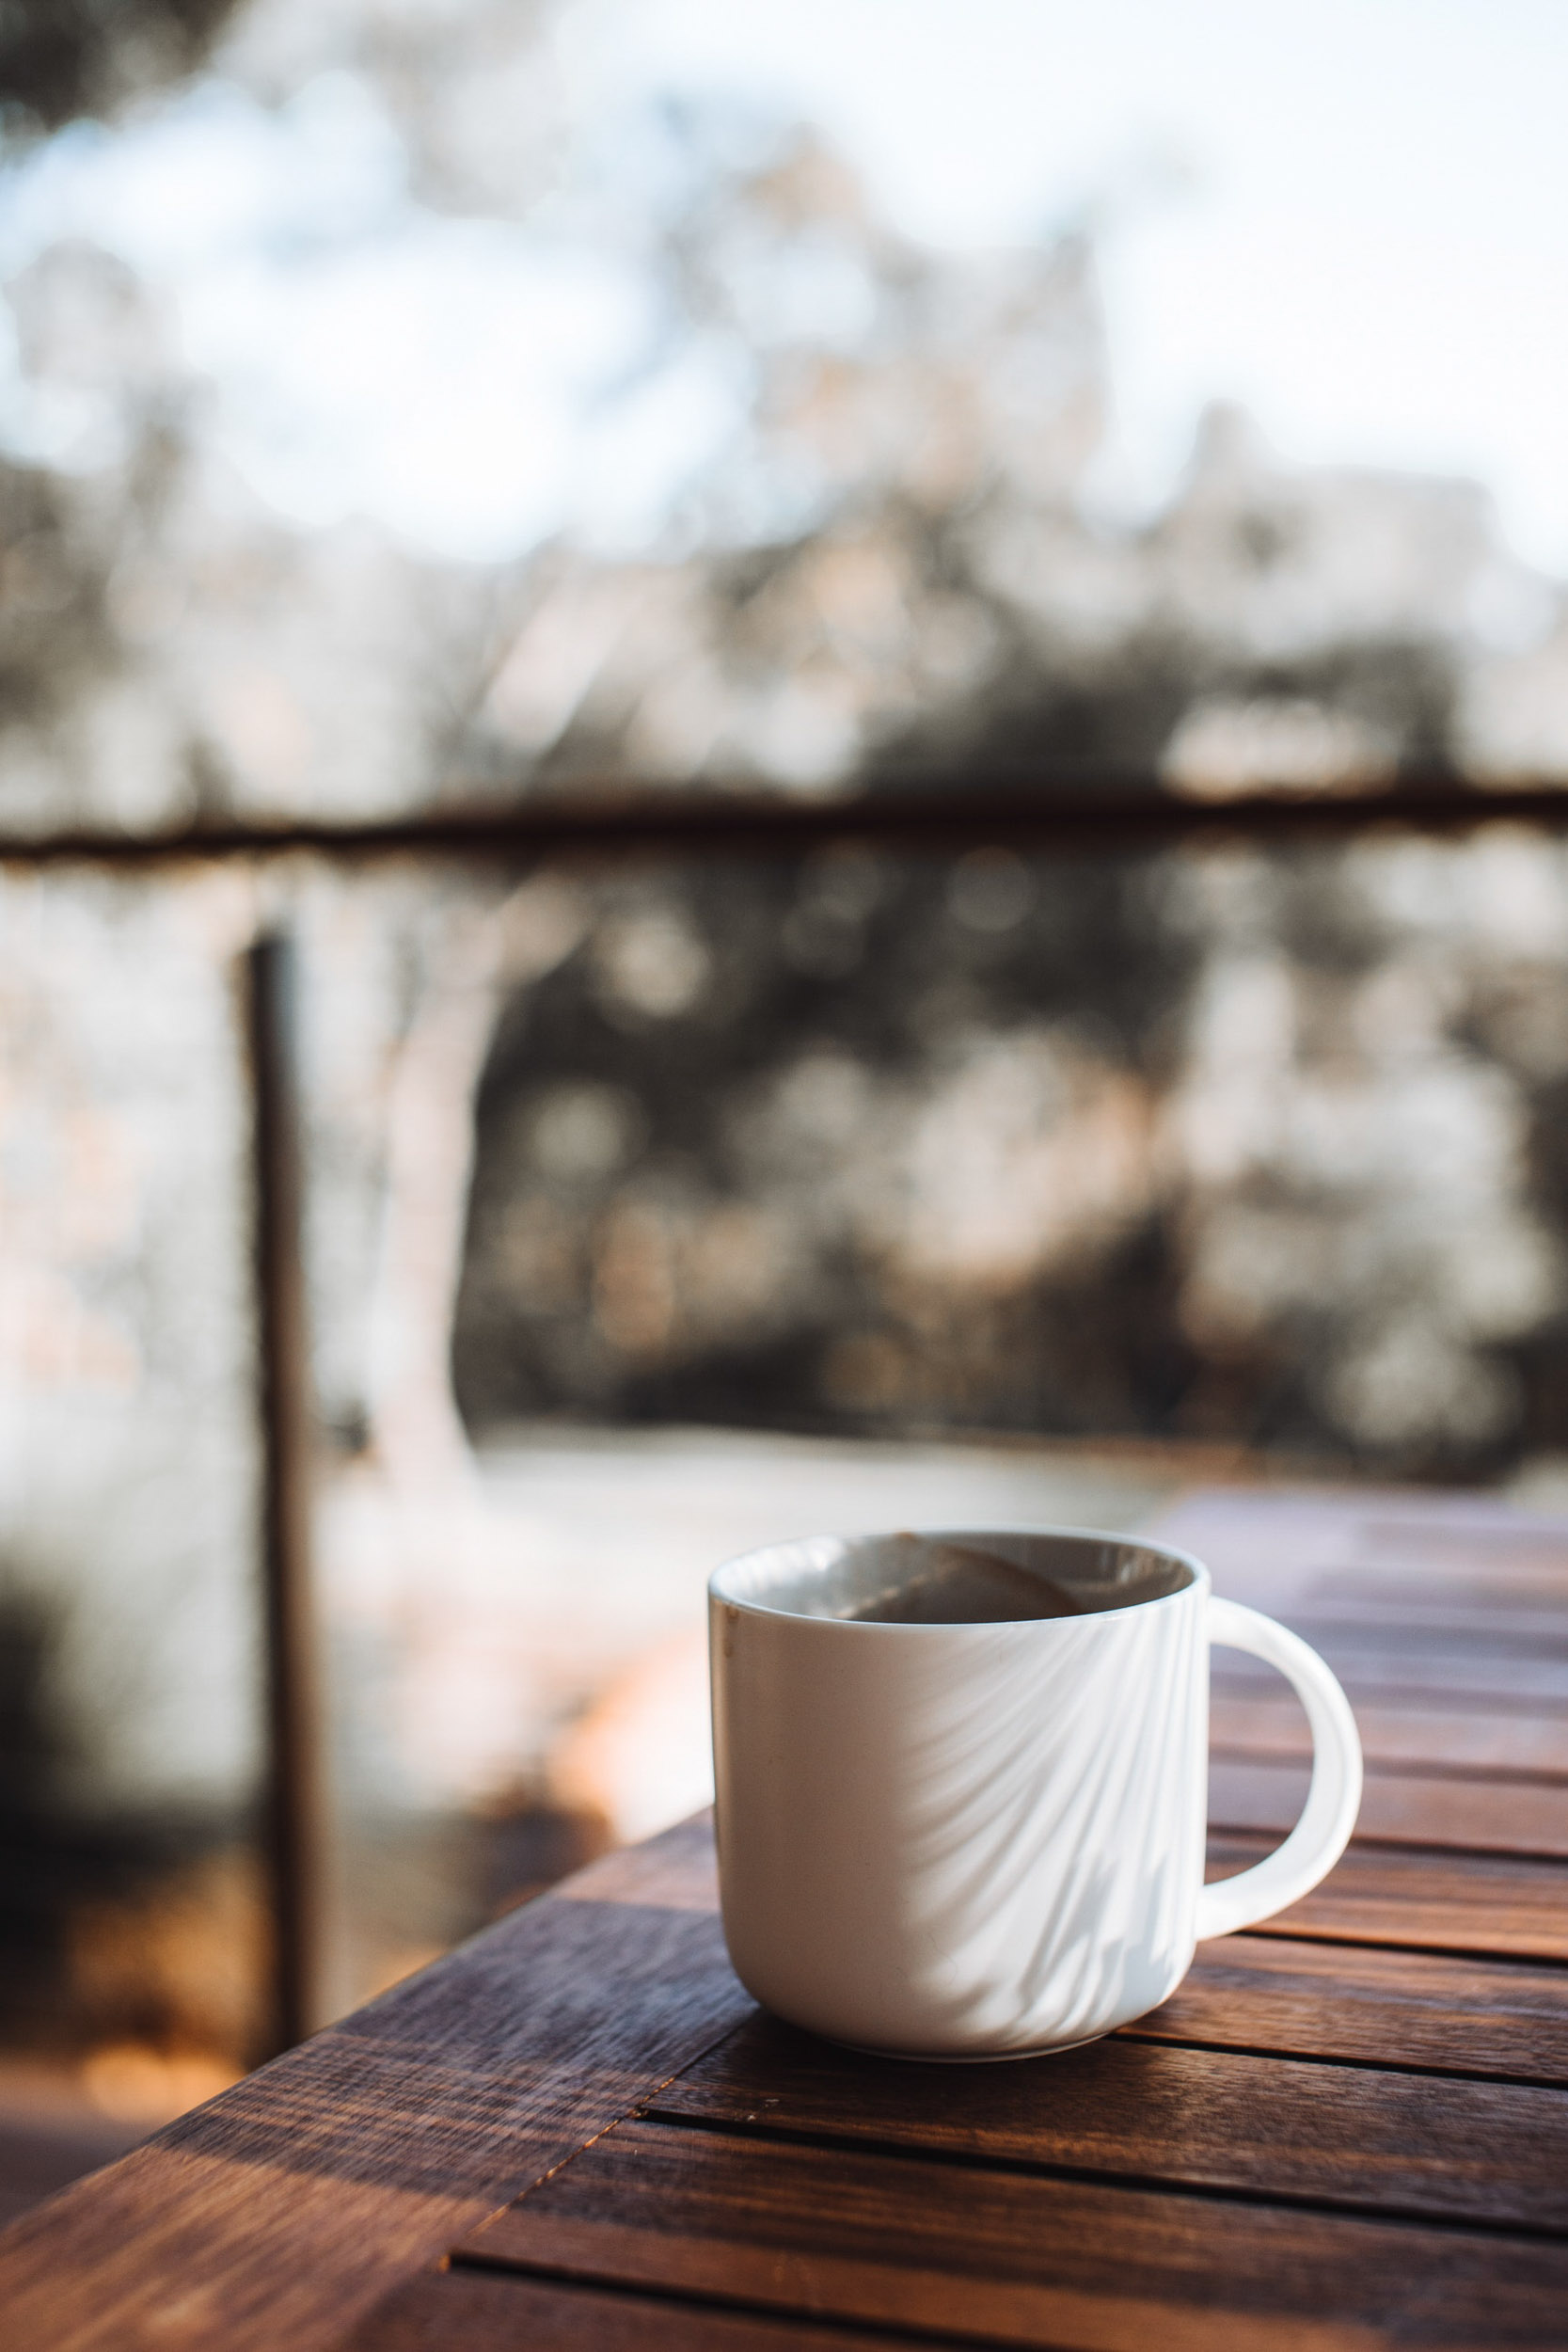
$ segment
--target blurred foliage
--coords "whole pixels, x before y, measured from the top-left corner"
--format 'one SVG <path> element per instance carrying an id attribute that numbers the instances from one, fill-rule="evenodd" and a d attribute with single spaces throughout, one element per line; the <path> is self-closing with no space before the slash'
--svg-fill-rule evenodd
<path id="1" fill-rule="evenodd" d="M 81 115 L 109 113 L 137 92 L 157 87 L 195 68 L 236 4 L 236 0 L 0 0 L 0 126 L 10 132 L 52 130 Z"/>
<path id="2" fill-rule="evenodd" d="M 1473 1476 L 1561 1442 L 1568 1392 L 1561 1073 L 1568 1065 L 1568 858 L 1542 837 L 1501 826 L 1457 845 L 1386 836 L 1338 848 L 1021 856 L 1001 847 L 924 858 L 854 844 L 795 860 L 645 865 L 594 886 L 581 945 L 504 1012 L 478 1099 L 477 1154 L 454 1350 L 460 1402 L 480 1429 L 540 1414 L 908 1434 L 957 1427 L 1235 1440 L 1350 1457 L 1387 1472 Z"/>

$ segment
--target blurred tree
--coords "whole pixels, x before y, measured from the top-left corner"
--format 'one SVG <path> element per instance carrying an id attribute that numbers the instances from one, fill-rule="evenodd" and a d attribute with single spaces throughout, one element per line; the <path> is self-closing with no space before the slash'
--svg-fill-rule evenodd
<path id="1" fill-rule="evenodd" d="M 131 98 L 194 71 L 238 0 L 0 0 L 0 129 L 13 136 L 55 129 L 79 116 L 110 114 Z"/>
<path id="2" fill-rule="evenodd" d="M 1475 485 L 1279 463 L 1238 412 L 1214 408 L 1164 511 L 1108 519 L 1092 492 L 1113 395 L 1091 245 L 1075 230 L 1006 256 L 927 251 L 879 219 L 851 165 L 813 130 L 722 101 L 574 121 L 552 60 L 552 5 L 262 0 L 239 12 L 100 8 L 4 18 L 35 126 L 211 54 L 212 86 L 275 180 L 304 154 L 309 92 L 353 98 L 319 133 L 331 158 L 363 134 L 377 161 L 354 202 L 267 216 L 283 274 L 326 267 L 335 301 L 388 255 L 472 230 L 578 291 L 610 272 L 643 324 L 580 408 L 582 498 L 547 543 L 493 562 L 439 560 L 367 510 L 311 529 L 281 518 L 240 467 L 222 387 L 192 362 L 179 286 L 74 233 L 43 243 L 8 286 L 20 360 L 0 585 L 0 823 L 156 830 L 213 818 L 375 817 L 622 780 L 790 793 L 1124 780 L 1212 801 L 1260 787 L 1348 794 L 1418 770 L 1485 771 L 1527 705 L 1541 743 L 1568 707 L 1563 597 L 1512 559 Z M 1555 951 L 1516 972 L 1503 928 L 1435 955 L 1449 914 L 1370 914 L 1354 860 L 1221 885 L 1218 866 L 1060 880 L 995 865 L 857 885 L 803 869 L 713 888 L 667 874 L 596 914 L 594 941 L 503 1025 L 484 1089 L 459 1362 L 473 1420 L 529 1407 L 983 1422 L 1268 1430 L 1470 1461 L 1537 1420 L 1506 1357 L 1558 1311 L 1527 1150 L 1533 1086 L 1558 1081 L 1530 1025 L 1484 1011 L 1499 993 L 1556 991 Z M 1449 1123 L 1418 1172 L 1433 1216 L 1401 1216 L 1417 1175 L 1382 1104 L 1416 1100 Z M 695 455 L 642 504 L 625 488 L 647 447 L 688 434 Z M 1495 1242 L 1490 1306 L 1449 1278 L 1465 1220 Z M 1321 1145 L 1348 1100 L 1386 1146 L 1367 1166 Z M 1559 879 L 1549 860 L 1504 889 L 1551 908 Z M 358 396 L 378 426 L 397 386 L 370 367 Z M 859 1090 L 838 1141 L 795 1134 Z M 475 310 L 467 372 L 493 364 L 492 317 Z M 1529 645 L 1476 621 L 1529 608 Z M 983 1247 L 965 1199 L 990 1200 L 1000 1240 Z"/>

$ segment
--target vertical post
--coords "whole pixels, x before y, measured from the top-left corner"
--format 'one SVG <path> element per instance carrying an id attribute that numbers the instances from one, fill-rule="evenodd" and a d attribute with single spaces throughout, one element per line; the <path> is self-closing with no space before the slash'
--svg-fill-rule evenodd
<path id="1" fill-rule="evenodd" d="M 248 1015 L 254 1112 L 255 1248 L 261 1455 L 262 1552 L 267 1688 L 267 1843 L 272 1886 L 275 1939 L 271 2042 L 275 2051 L 293 2046 L 319 2025 L 324 1833 L 321 1731 L 311 1567 L 311 1426 L 309 1362 L 301 1239 L 301 1160 L 293 945 L 284 935 L 258 939 L 247 955 Z"/>

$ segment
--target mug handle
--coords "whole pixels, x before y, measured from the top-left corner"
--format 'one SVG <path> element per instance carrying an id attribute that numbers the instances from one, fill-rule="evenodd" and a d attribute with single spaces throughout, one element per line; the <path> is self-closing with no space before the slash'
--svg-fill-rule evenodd
<path id="1" fill-rule="evenodd" d="M 1195 1933 L 1199 1941 L 1233 1932 L 1271 1916 L 1310 1891 L 1333 1867 L 1354 1833 L 1361 1798 L 1364 1768 L 1358 1733 L 1349 1701 L 1332 1670 L 1307 1644 L 1268 1616 L 1238 1603 L 1211 1596 L 1209 1603 L 1210 1642 L 1236 1648 L 1272 1663 L 1291 1683 L 1306 1708 L 1313 1741 L 1313 1768 L 1307 1801 L 1297 1823 L 1283 1844 L 1254 1867 L 1200 1888 Z"/>

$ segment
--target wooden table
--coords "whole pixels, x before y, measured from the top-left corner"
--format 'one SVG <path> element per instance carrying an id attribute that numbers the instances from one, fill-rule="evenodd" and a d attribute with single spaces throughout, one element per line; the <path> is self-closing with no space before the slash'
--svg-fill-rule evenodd
<path id="1" fill-rule="evenodd" d="M 715 1914 L 710 1834 L 702 1821 L 607 1860 L 16 2224 L 0 2240 L 0 2341 L 8 2352 L 71 2345 L 499 2352 L 500 2346 L 743 2352 L 939 2342 L 1095 2347 L 1098 2352 L 1344 2352 L 1370 2345 L 1568 2346 L 1568 1525 L 1521 1519 L 1478 1499 L 1212 1493 L 1183 1504 L 1164 1529 L 1212 1560 L 1220 1588 L 1286 1616 L 1329 1655 L 1357 1703 L 1370 1766 L 1360 1836 L 1325 1885 L 1266 1928 L 1209 1946 L 1165 2008 L 1094 2048 L 1031 2063 L 946 2070 L 858 2058 L 788 2031 L 755 2010 L 728 1970 Z M 1283 1686 L 1221 1656 L 1216 1665 L 1213 1859 L 1222 1869 L 1252 1858 L 1293 1817 L 1304 1785 L 1301 1721 Z"/>

